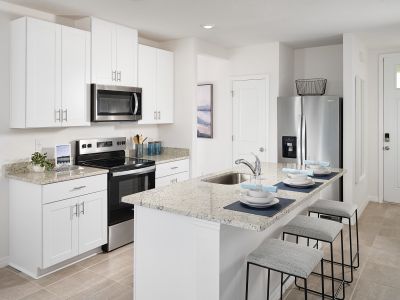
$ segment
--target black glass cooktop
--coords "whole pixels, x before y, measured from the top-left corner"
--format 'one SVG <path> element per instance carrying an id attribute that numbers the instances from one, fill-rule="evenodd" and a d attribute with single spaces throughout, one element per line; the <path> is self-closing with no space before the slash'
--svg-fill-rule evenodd
<path id="1" fill-rule="evenodd" d="M 135 169 L 155 165 L 154 161 L 144 159 L 134 158 L 124 157 L 126 158 L 110 158 L 104 159 L 88 160 L 80 163 L 82 165 L 94 167 L 103 168 L 114 170 L 112 169 Z"/>

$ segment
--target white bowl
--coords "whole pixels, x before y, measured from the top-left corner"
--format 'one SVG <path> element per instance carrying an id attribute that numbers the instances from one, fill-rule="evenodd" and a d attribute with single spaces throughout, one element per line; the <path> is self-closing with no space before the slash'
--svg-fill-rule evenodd
<path id="1" fill-rule="evenodd" d="M 275 199 L 275 195 L 271 193 L 269 197 L 265 197 L 261 198 L 262 197 L 252 197 L 248 195 L 243 195 L 245 196 L 241 198 L 245 199 L 248 202 L 253 204 L 257 204 L 261 205 L 263 204 L 267 204 L 274 200 Z"/>
<path id="2" fill-rule="evenodd" d="M 267 198 L 271 196 L 273 194 L 269 192 L 266 192 L 258 190 L 250 190 L 249 189 L 248 194 L 250 197 L 261 198 Z"/>
<path id="3" fill-rule="evenodd" d="M 307 167 L 309 169 L 314 170 L 316 169 L 323 168 L 320 164 L 308 164 Z"/>
<path id="4" fill-rule="evenodd" d="M 294 174 L 288 173 L 288 178 L 292 179 L 292 181 L 297 182 L 303 182 L 307 181 L 308 177 L 308 175 L 306 174 Z"/>

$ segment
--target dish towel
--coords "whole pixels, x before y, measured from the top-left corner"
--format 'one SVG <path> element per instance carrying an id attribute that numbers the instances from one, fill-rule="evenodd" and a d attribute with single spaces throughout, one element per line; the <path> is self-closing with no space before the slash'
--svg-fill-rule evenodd
<path id="1" fill-rule="evenodd" d="M 250 183 L 241 183 L 240 186 L 241 188 L 251 190 L 259 190 L 259 187 L 261 187 L 261 190 L 264 192 L 268 192 L 275 193 L 277 192 L 277 188 L 276 186 L 264 185 L 258 185 Z"/>
<path id="2" fill-rule="evenodd" d="M 304 165 L 319 165 L 323 167 L 328 167 L 330 166 L 330 162 L 324 161 L 318 161 L 308 160 L 304 160 Z"/>
<path id="3" fill-rule="evenodd" d="M 286 168 L 282 168 L 282 172 L 286 173 L 295 174 L 302 174 L 310 176 L 313 176 L 314 175 L 314 171 L 312 170 L 304 170 L 294 169 Z"/>

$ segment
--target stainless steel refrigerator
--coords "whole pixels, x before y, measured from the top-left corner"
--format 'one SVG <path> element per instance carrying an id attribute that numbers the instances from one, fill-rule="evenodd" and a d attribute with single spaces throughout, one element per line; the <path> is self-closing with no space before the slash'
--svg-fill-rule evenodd
<path id="1" fill-rule="evenodd" d="M 342 168 L 343 164 L 342 159 L 342 98 L 338 96 L 297 96 L 293 97 L 278 97 L 277 108 L 278 130 L 278 162 L 291 163 L 301 166 L 305 160 L 312 160 L 329 161 L 332 167 Z M 342 178 L 321 193 L 321 198 L 342 201 L 343 197 L 342 186 Z"/>

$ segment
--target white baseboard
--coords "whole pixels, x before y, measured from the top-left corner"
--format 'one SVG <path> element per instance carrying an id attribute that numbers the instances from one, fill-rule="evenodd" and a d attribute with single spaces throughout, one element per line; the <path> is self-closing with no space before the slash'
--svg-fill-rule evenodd
<path id="1" fill-rule="evenodd" d="M 0 258 L 0 268 L 6 267 L 8 265 L 9 261 L 9 257 L 7 256 L 5 257 Z"/>
<path id="2" fill-rule="evenodd" d="M 378 196 L 368 196 L 368 201 L 374 202 L 378 202 L 379 203 L 380 202 L 378 198 Z"/>

